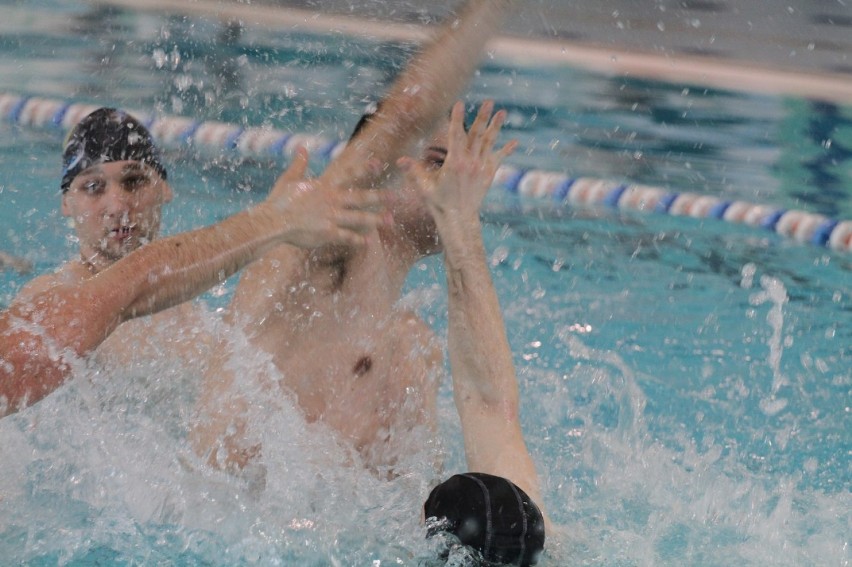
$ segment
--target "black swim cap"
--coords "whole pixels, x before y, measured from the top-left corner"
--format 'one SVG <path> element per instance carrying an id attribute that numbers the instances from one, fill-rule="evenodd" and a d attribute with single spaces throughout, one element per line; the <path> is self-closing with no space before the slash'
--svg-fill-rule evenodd
<path id="1" fill-rule="evenodd" d="M 545 529 L 543 517 L 538 507 L 525 492 L 507 479 L 483 473 L 467 473 L 454 476 L 432 490 L 424 506 L 427 523 L 427 538 L 444 531 L 455 535 L 461 543 L 480 552 L 484 560 L 499 564 L 518 565 L 523 567 L 534 565 L 543 549 L 545 538 Z"/>
<path id="2" fill-rule="evenodd" d="M 61 188 L 63 192 L 67 191 L 72 180 L 82 171 L 94 165 L 117 161 L 131 160 L 143 162 L 156 170 L 164 180 L 167 176 L 165 169 L 160 162 L 159 152 L 148 129 L 131 115 L 112 108 L 100 108 L 86 116 L 72 129 L 67 138 L 63 150 L 63 170 Z"/>

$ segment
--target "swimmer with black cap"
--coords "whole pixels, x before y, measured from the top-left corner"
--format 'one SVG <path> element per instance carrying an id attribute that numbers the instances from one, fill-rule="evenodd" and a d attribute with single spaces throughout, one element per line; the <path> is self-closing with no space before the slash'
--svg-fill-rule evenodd
<path id="1" fill-rule="evenodd" d="M 503 110 L 493 115 L 493 103 L 489 101 L 482 105 L 469 131 L 464 130 L 464 108 L 461 102 L 454 106 L 450 122 L 446 158 L 442 169 L 434 170 L 411 158 L 401 158 L 399 165 L 418 189 L 435 221 L 443 245 L 448 287 L 448 346 L 455 401 L 460 418 L 468 469 L 473 472 L 454 476 L 434 489 L 425 503 L 424 510 L 429 536 L 450 532 L 464 545 L 474 548 L 484 563 L 528 566 L 535 564 L 543 550 L 548 519 L 541 506 L 540 482 L 520 429 L 518 384 L 498 300 L 489 271 L 482 237 L 479 209 L 501 162 L 517 146 L 514 140 L 497 150 L 495 144 L 506 114 Z"/>
<path id="2" fill-rule="evenodd" d="M 167 173 L 150 133 L 142 123 L 128 113 L 111 108 L 100 108 L 86 116 L 71 130 L 64 144 L 62 159 L 63 165 L 61 185 L 63 215 L 70 218 L 79 240 L 82 266 L 94 274 L 158 236 L 163 205 L 172 199 L 173 193 L 167 181 Z"/>
<path id="3" fill-rule="evenodd" d="M 266 200 L 211 226 L 143 245 L 158 235 L 160 207 L 172 197 L 165 170 L 149 133 L 140 122 L 124 112 L 103 108 L 85 117 L 71 132 L 63 148 L 62 212 L 72 219 L 80 244 L 80 259 L 66 262 L 56 271 L 39 276 L 24 286 L 6 310 L 0 310 L 0 418 L 32 405 L 62 385 L 71 376 L 74 358 L 95 355 L 99 363 L 116 356 L 124 357 L 139 353 L 145 343 L 160 334 L 164 340 L 154 344 L 157 358 L 186 347 L 190 360 L 199 361 L 195 348 L 209 339 L 193 328 L 191 298 L 218 283 L 268 251 L 281 246 L 313 247 L 327 245 L 364 246 L 367 234 L 385 221 L 382 197 L 374 192 L 343 191 L 338 185 L 303 179 L 308 162 L 307 153 L 300 149 L 291 167 L 277 180 Z M 171 317 L 169 327 L 150 323 L 162 316 Z"/>
<path id="4" fill-rule="evenodd" d="M 538 507 L 526 493 L 515 484 L 505 478 L 484 473 L 466 473 L 455 475 L 432 490 L 423 508 L 427 522 L 427 537 L 434 537 L 441 533 L 451 533 L 457 538 L 460 544 L 475 549 L 484 561 L 495 564 L 534 565 L 543 550 L 545 535 L 544 517 Z M 448 546 L 447 555 L 452 550 Z"/>

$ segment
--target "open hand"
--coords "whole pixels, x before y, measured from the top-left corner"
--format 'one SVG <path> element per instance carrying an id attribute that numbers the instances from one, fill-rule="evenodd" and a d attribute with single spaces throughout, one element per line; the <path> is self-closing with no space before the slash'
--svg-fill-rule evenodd
<path id="1" fill-rule="evenodd" d="M 463 221 L 478 217 L 479 208 L 503 159 L 512 153 L 518 145 L 514 139 L 496 151 L 494 147 L 507 113 L 501 110 L 492 116 L 494 101 L 486 101 L 481 107 L 469 132 L 464 130 L 464 107 L 462 102 L 457 102 L 452 109 L 449 128 L 447 154 L 443 166 L 438 170 L 430 169 L 422 163 L 408 157 L 401 158 L 397 163 L 408 177 L 419 189 L 430 211 L 438 222 L 448 215 L 459 217 Z"/>
<path id="2" fill-rule="evenodd" d="M 305 248 L 315 248 L 327 245 L 359 246 L 363 244 L 367 235 L 381 225 L 387 223 L 389 214 L 385 210 L 385 200 L 380 192 L 353 188 L 342 189 L 323 182 L 318 178 L 308 179 L 304 177 L 308 166 L 308 153 L 301 147 L 297 152 L 293 162 L 277 180 L 267 199 L 284 217 L 285 240 L 291 244 Z"/>

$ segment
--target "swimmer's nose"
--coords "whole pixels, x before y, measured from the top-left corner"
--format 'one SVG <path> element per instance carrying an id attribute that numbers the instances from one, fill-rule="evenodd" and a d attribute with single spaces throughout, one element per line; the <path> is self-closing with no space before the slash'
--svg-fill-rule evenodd
<path id="1" fill-rule="evenodd" d="M 124 190 L 120 184 L 109 182 L 106 193 L 104 196 L 104 205 L 105 215 L 113 217 L 118 216 L 125 216 L 129 211 L 133 195 Z"/>

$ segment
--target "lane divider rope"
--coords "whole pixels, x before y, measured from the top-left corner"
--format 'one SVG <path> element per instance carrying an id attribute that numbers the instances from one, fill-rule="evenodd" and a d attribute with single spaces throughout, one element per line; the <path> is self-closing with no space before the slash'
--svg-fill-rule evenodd
<path id="1" fill-rule="evenodd" d="M 504 165 L 499 169 L 493 186 L 525 197 L 549 199 L 556 203 L 587 206 L 606 206 L 617 209 L 719 220 L 765 229 L 796 241 L 846 252 L 852 252 L 852 221 L 835 219 L 801 210 L 789 209 L 686 192 L 674 192 L 661 188 L 638 184 L 627 184 L 587 177 L 573 178 L 558 172 L 520 168 Z M 150 129 L 157 142 L 165 147 L 189 146 L 212 151 L 234 151 L 245 156 L 292 157 L 298 147 L 303 146 L 313 155 L 329 161 L 342 150 L 346 142 L 308 133 L 294 133 L 268 127 L 248 127 L 216 121 L 199 122 L 189 118 L 177 116 L 165 116 L 129 110 Z M 27 127 L 60 129 L 65 132 L 98 106 L 55 99 L 0 93 L 0 120 Z"/>

